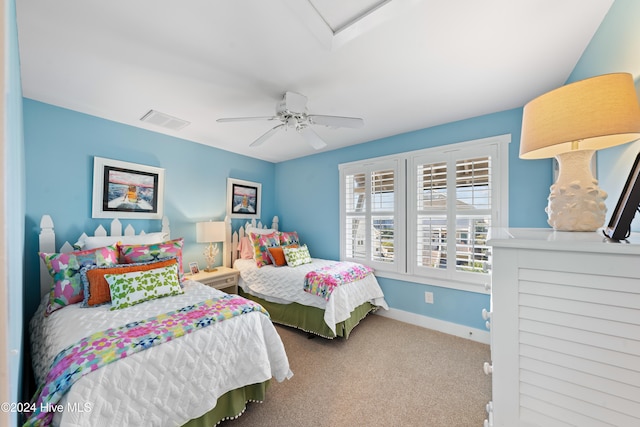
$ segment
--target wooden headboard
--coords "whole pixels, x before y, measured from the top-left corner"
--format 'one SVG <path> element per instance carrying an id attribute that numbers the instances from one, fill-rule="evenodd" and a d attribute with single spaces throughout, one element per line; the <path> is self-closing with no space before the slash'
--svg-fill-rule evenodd
<path id="1" fill-rule="evenodd" d="M 43 215 L 40 223 L 39 244 L 39 252 L 56 253 L 64 253 L 74 251 L 72 244 L 66 242 L 58 249 L 56 248 L 54 226 L 53 221 L 50 215 Z M 110 230 L 109 235 L 102 225 L 98 226 L 93 232 L 93 236 L 131 236 L 136 235 L 135 229 L 130 223 L 122 232 L 122 223 L 117 219 L 113 219 L 110 225 Z M 50 292 L 52 279 L 42 259 L 40 259 L 40 284 L 41 296 Z M 162 232 L 170 236 L 169 218 L 163 216 L 162 223 Z M 76 241 L 88 236 L 84 232 Z M 137 234 L 142 235 L 146 234 L 143 230 Z"/>
<path id="2" fill-rule="evenodd" d="M 226 236 L 223 259 L 223 265 L 227 267 L 232 267 L 234 262 L 238 257 L 238 245 L 243 236 L 247 235 L 246 228 L 262 228 L 266 229 L 269 228 L 278 230 L 279 222 L 278 216 L 274 216 L 270 228 L 255 219 L 248 221 L 236 231 L 232 231 L 231 219 L 227 216 L 225 219 L 226 232 Z"/>

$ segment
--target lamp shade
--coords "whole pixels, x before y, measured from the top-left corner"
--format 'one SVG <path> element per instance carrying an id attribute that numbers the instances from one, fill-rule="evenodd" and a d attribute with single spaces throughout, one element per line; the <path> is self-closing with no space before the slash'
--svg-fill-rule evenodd
<path id="1" fill-rule="evenodd" d="M 225 240 L 225 222 L 220 222 L 209 221 L 207 222 L 198 222 L 196 225 L 196 239 L 197 243 L 203 243 L 220 242 Z"/>
<path id="2" fill-rule="evenodd" d="M 626 143 L 640 138 L 640 110 L 632 76 L 627 73 L 613 73 L 590 78 L 566 85 L 533 99 L 524 107 L 520 151 L 520 158 L 527 159 L 549 158 L 572 150 L 596 150 Z"/>

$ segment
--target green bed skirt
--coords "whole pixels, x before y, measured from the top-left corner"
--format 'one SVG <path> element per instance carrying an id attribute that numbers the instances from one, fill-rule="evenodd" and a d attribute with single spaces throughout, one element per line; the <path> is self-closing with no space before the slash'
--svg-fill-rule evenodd
<path id="1" fill-rule="evenodd" d="M 298 303 L 281 304 L 270 302 L 246 293 L 239 288 L 239 295 L 257 302 L 263 306 L 270 314 L 272 322 L 293 327 L 327 338 L 342 337 L 346 339 L 354 327 L 370 312 L 374 311 L 378 308 L 367 301 L 353 310 L 350 317 L 336 325 L 336 335 L 324 321 L 324 310 L 316 307 L 305 306 Z"/>
<path id="2" fill-rule="evenodd" d="M 216 425 L 223 420 L 236 418 L 243 413 L 246 408 L 246 403 L 250 401 L 263 402 L 270 380 L 268 380 L 262 383 L 254 384 L 230 391 L 221 396 L 218 400 L 215 408 L 198 418 L 190 420 L 183 427 L 210 427 Z"/>

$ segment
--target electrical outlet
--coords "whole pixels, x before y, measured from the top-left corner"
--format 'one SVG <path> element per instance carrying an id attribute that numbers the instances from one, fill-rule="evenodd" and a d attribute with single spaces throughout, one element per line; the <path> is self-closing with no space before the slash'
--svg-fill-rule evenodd
<path id="1" fill-rule="evenodd" d="M 432 304 L 434 303 L 433 293 L 431 292 L 425 292 L 425 303 Z"/>

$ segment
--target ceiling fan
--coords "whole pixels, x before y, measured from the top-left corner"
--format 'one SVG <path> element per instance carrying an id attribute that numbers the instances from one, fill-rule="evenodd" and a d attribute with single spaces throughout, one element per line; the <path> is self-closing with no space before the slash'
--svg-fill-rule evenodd
<path id="1" fill-rule="evenodd" d="M 272 128 L 250 144 L 251 147 L 259 146 L 279 130 L 296 129 L 311 146 L 317 150 L 323 148 L 327 145 L 311 127 L 311 125 L 321 125 L 333 128 L 345 127 L 350 128 L 361 128 L 364 124 L 363 119 L 359 118 L 337 116 L 309 114 L 306 106 L 307 102 L 307 97 L 295 92 L 286 92 L 283 97 L 276 105 L 276 116 L 254 117 L 222 118 L 216 120 L 220 122 L 251 121 L 261 120 L 272 121 L 280 121 L 281 123 Z"/>

